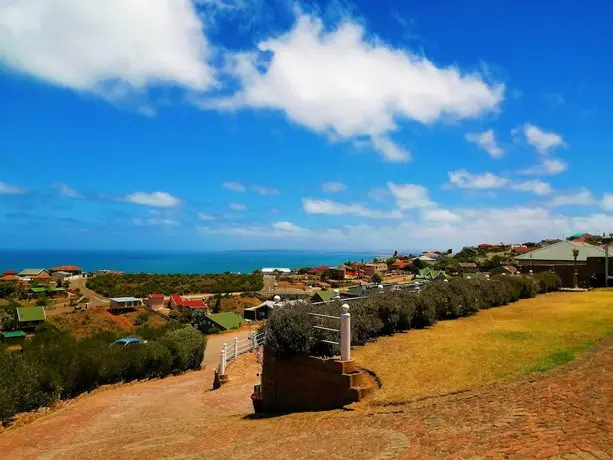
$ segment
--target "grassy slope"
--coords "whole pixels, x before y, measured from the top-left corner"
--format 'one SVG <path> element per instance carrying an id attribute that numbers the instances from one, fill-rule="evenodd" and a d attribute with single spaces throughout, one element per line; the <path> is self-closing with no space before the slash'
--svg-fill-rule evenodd
<path id="1" fill-rule="evenodd" d="M 415 330 L 380 339 L 363 347 L 356 348 L 354 355 L 357 363 L 376 372 L 382 381 L 383 388 L 375 394 L 375 402 L 403 401 L 414 398 L 462 390 L 508 377 L 547 370 L 571 360 L 575 355 L 613 332 L 613 289 L 581 293 L 553 293 L 522 301 L 505 307 L 482 311 L 473 317 L 441 322 L 429 330 Z"/>

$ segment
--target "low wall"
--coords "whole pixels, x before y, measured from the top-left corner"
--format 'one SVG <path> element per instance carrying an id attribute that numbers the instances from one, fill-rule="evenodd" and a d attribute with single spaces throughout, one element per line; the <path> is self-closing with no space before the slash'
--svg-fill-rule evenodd
<path id="1" fill-rule="evenodd" d="M 342 362 L 334 359 L 327 359 L 301 356 L 287 359 L 275 357 L 270 351 L 265 349 L 262 376 L 262 407 L 264 412 L 284 412 L 334 409 L 358 401 L 371 391 L 368 385 L 369 381 L 367 375 L 356 368 L 353 361 Z"/>

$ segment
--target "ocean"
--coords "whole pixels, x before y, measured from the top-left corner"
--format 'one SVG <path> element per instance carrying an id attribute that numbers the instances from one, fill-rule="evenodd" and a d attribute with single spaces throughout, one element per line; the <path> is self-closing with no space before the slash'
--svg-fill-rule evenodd
<path id="1" fill-rule="evenodd" d="M 265 267 L 285 267 L 292 268 L 322 265 L 335 266 L 348 260 L 355 261 L 371 261 L 376 254 L 372 252 L 332 252 L 255 250 L 251 251 L 238 250 L 234 251 L 189 252 L 161 251 L 106 251 L 84 250 L 0 250 L 0 272 L 11 269 L 19 271 L 25 268 L 49 268 L 60 265 L 75 265 L 88 272 L 103 269 L 117 270 L 129 273 L 176 273 L 193 274 L 197 273 L 248 272 Z"/>

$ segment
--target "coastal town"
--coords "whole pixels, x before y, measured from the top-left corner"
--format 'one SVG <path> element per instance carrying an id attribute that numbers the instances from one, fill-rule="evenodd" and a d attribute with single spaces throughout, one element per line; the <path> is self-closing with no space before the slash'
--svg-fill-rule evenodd
<path id="1" fill-rule="evenodd" d="M 451 250 L 431 250 L 416 254 L 395 253 L 375 257 L 370 261 L 348 261 L 337 266 L 295 267 L 263 267 L 253 273 L 261 277 L 261 287 L 251 292 L 152 292 L 139 296 L 136 291 L 124 292 L 119 296 L 107 296 L 88 287 L 106 278 L 118 278 L 131 276 L 115 270 L 103 269 L 87 273 L 75 265 L 64 265 L 47 268 L 24 268 L 20 270 L 4 270 L 0 280 L 0 297 L 4 297 L 3 316 L 14 315 L 14 320 L 5 320 L 0 335 L 5 346 L 18 343 L 50 317 L 73 314 L 77 312 L 103 310 L 114 315 L 142 311 L 150 311 L 162 317 L 189 323 L 195 315 L 202 320 L 204 332 L 218 332 L 239 328 L 241 324 L 267 319 L 273 310 L 287 302 L 307 300 L 313 303 L 357 299 L 376 293 L 406 290 L 417 293 L 427 283 L 457 279 L 492 279 L 498 276 L 531 276 L 536 273 L 553 272 L 559 277 L 564 288 L 579 289 L 613 285 L 613 271 L 607 262 L 613 250 L 612 236 L 578 233 L 564 240 L 544 240 L 539 242 L 484 244 L 465 247 L 455 253 Z"/>

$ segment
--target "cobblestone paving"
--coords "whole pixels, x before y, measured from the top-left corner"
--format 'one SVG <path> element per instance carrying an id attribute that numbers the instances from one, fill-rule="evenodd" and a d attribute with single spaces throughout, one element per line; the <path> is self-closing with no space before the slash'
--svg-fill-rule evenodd
<path id="1" fill-rule="evenodd" d="M 152 459 L 156 458 L 277 459 L 316 459 L 508 458 L 552 457 L 562 459 L 613 459 L 613 342 L 609 341 L 584 355 L 573 363 L 543 376 L 523 378 L 465 393 L 390 406 L 361 403 L 351 410 L 305 413 L 258 419 L 249 416 L 251 409 L 249 396 L 257 371 L 254 355 L 242 356 L 230 369 L 231 382 L 220 390 L 210 393 L 211 371 L 202 371 L 158 381 L 146 382 L 95 393 L 22 427 L 11 429 L 0 435 L 0 459 L 42 458 L 47 459 Z"/>

